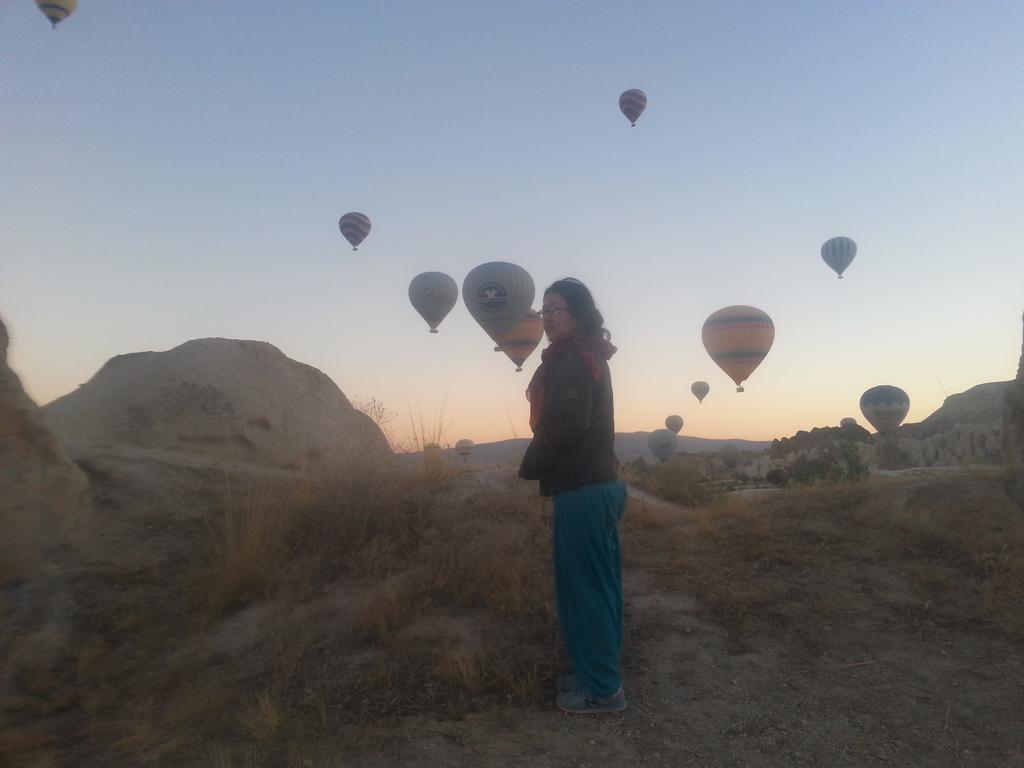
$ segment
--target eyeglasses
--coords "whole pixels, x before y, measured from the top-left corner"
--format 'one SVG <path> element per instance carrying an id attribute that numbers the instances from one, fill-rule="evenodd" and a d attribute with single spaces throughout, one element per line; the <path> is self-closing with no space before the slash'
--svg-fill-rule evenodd
<path id="1" fill-rule="evenodd" d="M 561 306 L 559 307 L 551 307 L 543 308 L 537 312 L 543 319 L 549 316 L 556 317 L 558 313 L 569 308 L 566 306 Z"/>

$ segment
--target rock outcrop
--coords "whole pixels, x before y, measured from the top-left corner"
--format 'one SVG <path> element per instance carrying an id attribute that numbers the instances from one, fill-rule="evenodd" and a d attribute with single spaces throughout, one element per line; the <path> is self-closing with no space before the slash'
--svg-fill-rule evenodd
<path id="1" fill-rule="evenodd" d="M 0 320 L 0 720 L 7 709 L 18 706 L 16 682 L 21 671 L 29 666 L 37 671 L 53 668 L 66 651 L 74 608 L 63 563 L 65 548 L 88 510 L 88 479 L 67 457 L 47 427 L 35 403 L 27 396 L 17 375 L 7 366 L 8 333 Z"/>
<path id="2" fill-rule="evenodd" d="M 88 479 L 66 456 L 61 446 L 49 429 L 38 408 L 25 392 L 18 377 L 7 365 L 8 333 L 0 320 L 0 532 L 0 583 L 12 578 L 22 578 L 32 571 L 43 549 L 58 541 L 61 534 L 66 533 L 87 507 Z"/>
<path id="3" fill-rule="evenodd" d="M 1022 344 L 1022 352 L 1016 378 L 1007 388 L 1004 399 L 1002 442 L 1004 463 L 1011 465 L 1014 469 L 1013 491 L 1018 503 L 1024 506 L 1024 344 Z"/>
<path id="4" fill-rule="evenodd" d="M 127 354 L 112 358 L 84 386 L 42 408 L 57 435 L 68 445 L 107 444 L 180 451 L 289 469 L 330 470 L 347 466 L 352 459 L 390 456 L 385 436 L 367 416 L 355 409 L 334 382 L 324 372 L 286 357 L 279 349 L 265 342 L 211 338 L 190 341 L 168 351 Z"/>

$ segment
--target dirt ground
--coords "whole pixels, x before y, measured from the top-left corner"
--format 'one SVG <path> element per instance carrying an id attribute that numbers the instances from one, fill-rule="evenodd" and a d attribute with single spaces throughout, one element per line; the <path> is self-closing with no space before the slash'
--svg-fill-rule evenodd
<path id="1" fill-rule="evenodd" d="M 21 757 L 8 764 L 32 766 L 303 766 L 655 766 L 1024 766 L 1024 643 L 1001 623 L 959 607 L 978 587 L 972 582 L 936 579 L 919 568 L 923 549 L 910 547 L 897 559 L 852 556 L 841 514 L 824 523 L 809 512 L 794 524 L 820 554 L 813 563 L 798 555 L 770 555 L 771 599 L 751 595 L 742 613 L 712 603 L 715 573 L 680 575 L 687 569 L 656 552 L 656 542 L 669 534 L 692 537 L 716 524 L 706 511 L 685 510 L 648 497 L 633 496 L 623 533 L 627 637 L 623 663 L 630 708 L 617 716 L 569 716 L 556 711 L 552 679 L 543 681 L 550 693 L 526 705 L 485 696 L 454 713 L 414 707 L 399 715 L 358 718 L 309 717 L 300 739 L 248 745 L 212 724 L 190 736 L 123 733 L 101 716 L 103 695 L 130 696 L 118 684 L 146 675 L 146 649 L 176 638 L 182 654 L 202 655 L 211 676 L 248 650 L 245 626 L 271 622 L 275 613 L 295 608 L 272 603 L 244 611 L 220 627 L 218 638 L 195 640 L 183 597 L 170 590 L 194 562 L 206 532 L 205 516 L 217 499 L 204 489 L 225 467 L 160 452 L 92 447 L 72 456 L 90 474 L 98 522 L 92 539 L 68 566 L 80 615 L 75 625 L 78 673 L 93 660 L 110 689 L 68 695 L 68 674 L 37 682 L 6 718 L 21 740 Z M 919 510 L 949 499 L 953 486 L 934 487 L 929 483 L 975 483 L 961 500 L 968 506 L 999 492 L 993 479 L 891 478 L 886 498 Z M 150 692 L 126 708 L 171 707 L 204 681 L 185 679 L 167 687 L 164 701 Z M 785 514 L 786 493 L 744 500 L 763 519 Z M 754 563 L 723 566 L 722 583 L 742 584 L 770 571 Z M 161 606 L 142 627 L 130 620 L 142 594 Z M 491 475 L 468 475 L 470 484 L 502 486 Z M 741 529 L 722 529 L 722 540 L 735 540 Z M 258 470 L 235 464 L 235 475 Z M 824 491 L 806 503 L 827 501 Z M 35 738 L 39 757 L 28 758 Z"/>

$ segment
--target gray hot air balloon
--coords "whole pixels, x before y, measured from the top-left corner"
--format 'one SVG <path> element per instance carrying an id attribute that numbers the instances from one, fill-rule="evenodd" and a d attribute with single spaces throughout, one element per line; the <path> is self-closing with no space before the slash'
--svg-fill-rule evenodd
<path id="1" fill-rule="evenodd" d="M 710 387 L 708 383 L 704 381 L 695 381 L 691 386 L 691 391 L 698 400 L 700 404 L 710 391 Z"/>
<path id="2" fill-rule="evenodd" d="M 871 388 L 864 392 L 860 399 L 860 407 L 864 416 L 876 429 L 881 435 L 890 435 L 894 433 L 908 413 L 910 404 L 909 397 L 906 392 L 898 387 L 887 385 L 880 385 Z"/>
<path id="3" fill-rule="evenodd" d="M 448 275 L 440 272 L 425 272 L 414 277 L 409 286 L 408 293 L 410 301 L 416 310 L 430 326 L 430 333 L 437 333 L 437 327 L 447 315 L 456 303 L 458 295 L 458 286 L 454 279 Z"/>
<path id="4" fill-rule="evenodd" d="M 842 418 L 839 425 L 842 428 L 853 427 L 858 426 L 856 419 L 851 417 Z"/>
<path id="5" fill-rule="evenodd" d="M 671 415 L 665 418 L 665 427 L 677 435 L 680 432 L 684 424 L 684 421 L 682 417 L 678 415 Z"/>
<path id="6" fill-rule="evenodd" d="M 678 438 L 676 434 L 668 429 L 660 429 L 652 432 L 649 436 L 648 443 L 650 451 L 657 459 L 663 463 L 668 461 L 675 452 Z"/>
<path id="7" fill-rule="evenodd" d="M 850 237 L 832 237 L 821 246 L 821 254 L 823 261 L 838 274 L 838 278 L 842 279 L 843 273 L 854 259 L 857 252 L 857 245 Z"/>
<path id="8" fill-rule="evenodd" d="M 500 337 L 513 331 L 530 310 L 535 296 L 535 286 L 532 278 L 522 267 L 506 262 L 490 262 L 475 267 L 465 278 L 462 289 L 463 300 L 472 316 L 491 338 L 501 345 Z"/>
<path id="9" fill-rule="evenodd" d="M 460 439 L 455 446 L 456 452 L 462 457 L 464 461 L 467 461 L 473 450 L 475 444 L 472 440 L 466 439 Z"/>
<path id="10" fill-rule="evenodd" d="M 369 217 L 364 214 L 356 212 L 350 212 L 343 215 L 339 221 L 339 228 L 344 237 L 353 246 L 353 250 L 357 250 L 359 245 L 366 237 L 369 233 L 371 228 L 371 223 Z"/>
<path id="11" fill-rule="evenodd" d="M 631 89 L 622 93 L 619 98 L 619 105 L 620 109 L 630 122 L 632 126 L 635 126 L 636 122 L 645 109 L 647 102 L 646 94 L 642 90 L 636 89 Z"/>

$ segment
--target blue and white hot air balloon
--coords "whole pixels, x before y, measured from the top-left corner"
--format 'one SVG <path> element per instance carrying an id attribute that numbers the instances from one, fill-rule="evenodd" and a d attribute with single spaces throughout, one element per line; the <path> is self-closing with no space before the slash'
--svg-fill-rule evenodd
<path id="1" fill-rule="evenodd" d="M 857 251 L 857 244 L 849 237 L 842 236 L 829 239 L 821 246 L 821 256 L 825 263 L 837 273 L 839 279 L 843 278 L 843 273 L 855 258 Z"/>

